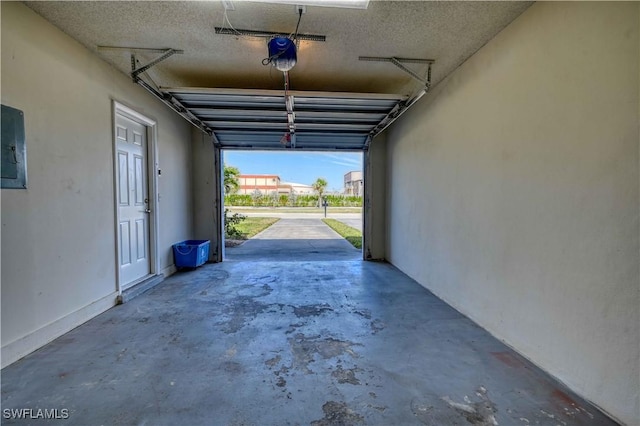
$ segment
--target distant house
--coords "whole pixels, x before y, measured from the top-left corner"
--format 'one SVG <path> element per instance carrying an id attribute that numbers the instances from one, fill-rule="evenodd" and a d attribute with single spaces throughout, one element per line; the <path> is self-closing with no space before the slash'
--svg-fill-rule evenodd
<path id="1" fill-rule="evenodd" d="M 275 192 L 279 194 L 289 194 L 291 191 L 291 187 L 287 185 L 282 184 L 279 175 L 240 175 L 238 179 L 239 183 L 239 187 L 238 194 L 253 194 L 257 189 L 263 194 L 271 194 Z"/>
<path id="2" fill-rule="evenodd" d="M 275 192 L 282 195 L 286 195 L 293 193 L 300 195 L 314 194 L 315 192 L 312 186 L 300 183 L 286 182 L 282 182 L 278 175 L 255 175 L 243 174 L 238 177 L 239 183 L 239 187 L 238 194 L 254 194 L 256 190 L 260 191 L 263 195 L 270 195 Z"/>
<path id="3" fill-rule="evenodd" d="M 282 182 L 282 185 L 285 185 L 290 187 L 292 192 L 298 195 L 305 195 L 314 194 L 315 192 L 312 186 L 298 183 L 286 182 Z"/>
<path id="4" fill-rule="evenodd" d="M 354 196 L 363 196 L 363 177 L 361 171 L 350 171 L 344 175 L 344 194 Z"/>

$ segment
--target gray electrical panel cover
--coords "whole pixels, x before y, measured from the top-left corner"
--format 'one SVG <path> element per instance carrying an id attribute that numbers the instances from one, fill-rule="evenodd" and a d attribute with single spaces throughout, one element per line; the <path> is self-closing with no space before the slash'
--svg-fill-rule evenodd
<path id="1" fill-rule="evenodd" d="M 2 188 L 16 188 L 23 189 L 27 187 L 26 161 L 25 129 L 24 128 L 24 115 L 22 111 L 3 105 L 1 107 L 1 167 L 0 171 Z"/>

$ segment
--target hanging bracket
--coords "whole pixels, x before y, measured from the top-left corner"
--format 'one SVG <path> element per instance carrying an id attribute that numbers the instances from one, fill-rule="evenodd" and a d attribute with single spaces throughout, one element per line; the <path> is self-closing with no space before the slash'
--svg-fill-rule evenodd
<path id="1" fill-rule="evenodd" d="M 131 52 L 131 76 L 134 81 L 137 81 L 139 74 L 143 73 L 152 67 L 175 54 L 183 54 L 184 50 L 169 48 L 144 48 L 136 47 L 114 46 L 97 46 L 98 51 L 122 51 Z M 134 55 L 141 52 L 148 53 L 160 53 L 161 55 L 147 64 L 138 68 Z"/>
<path id="2" fill-rule="evenodd" d="M 397 57 L 377 57 L 361 56 L 357 59 L 361 61 L 386 62 L 390 62 L 403 71 L 424 85 L 428 89 L 431 85 L 431 65 L 436 61 L 429 59 L 399 58 Z M 403 63 L 407 63 L 428 64 L 426 79 L 422 77 L 412 70 L 404 65 Z"/>
<path id="3" fill-rule="evenodd" d="M 380 57 L 359 57 L 359 60 L 364 61 L 391 62 L 403 71 L 407 73 L 424 85 L 420 90 L 409 99 L 398 103 L 376 127 L 372 129 L 365 144 L 365 149 L 368 149 L 372 139 L 387 128 L 427 93 L 431 87 L 431 76 L 432 64 L 436 61 L 429 59 L 417 59 L 392 57 L 388 58 Z M 421 77 L 402 63 L 410 63 L 427 64 L 427 74 L 426 79 Z"/>
<path id="4" fill-rule="evenodd" d="M 151 80 L 153 85 L 146 82 L 140 75 L 164 60 L 175 54 L 183 54 L 185 51 L 171 48 L 144 48 L 111 46 L 97 46 L 99 51 L 126 51 L 130 52 L 131 69 L 131 77 L 134 83 L 138 84 L 173 110 L 193 125 L 212 137 L 214 145 L 219 146 L 219 142 L 213 131 L 208 125 L 193 114 L 177 99 L 169 93 L 163 92 L 157 88 L 155 83 L 147 74 L 147 79 Z M 138 62 L 136 56 L 138 52 L 153 53 L 159 53 L 162 54 L 144 66 L 138 66 Z"/>
<path id="5" fill-rule="evenodd" d="M 175 54 L 182 54 L 184 51 L 171 48 L 163 50 L 165 52 L 147 64 L 143 66 L 136 68 L 134 53 L 131 54 L 132 60 L 132 69 L 131 76 L 134 81 L 138 81 L 138 75 L 146 71 L 152 67 L 165 60 L 171 56 Z"/>

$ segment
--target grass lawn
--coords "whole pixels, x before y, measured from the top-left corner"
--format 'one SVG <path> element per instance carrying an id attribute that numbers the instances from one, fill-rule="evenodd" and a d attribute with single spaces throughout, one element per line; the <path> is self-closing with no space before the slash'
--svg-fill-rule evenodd
<path id="1" fill-rule="evenodd" d="M 267 228 L 272 225 L 279 220 L 279 218 L 263 217 L 246 217 L 246 219 L 239 223 L 236 227 L 243 235 L 242 239 L 249 239 Z"/>
<path id="2" fill-rule="evenodd" d="M 337 220 L 333 219 L 323 219 L 321 220 L 344 238 L 356 248 L 361 249 L 362 247 L 362 234 L 359 230 L 349 226 Z"/>

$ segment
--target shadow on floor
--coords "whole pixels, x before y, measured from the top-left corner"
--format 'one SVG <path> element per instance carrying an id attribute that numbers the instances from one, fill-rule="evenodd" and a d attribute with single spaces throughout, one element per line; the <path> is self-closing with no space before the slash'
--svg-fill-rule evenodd
<path id="1" fill-rule="evenodd" d="M 236 247 L 226 247 L 225 252 L 225 260 L 232 261 L 268 261 L 291 262 L 318 261 L 334 261 L 357 260 L 362 259 L 362 253 L 341 237 L 333 239 L 251 239 Z"/>

